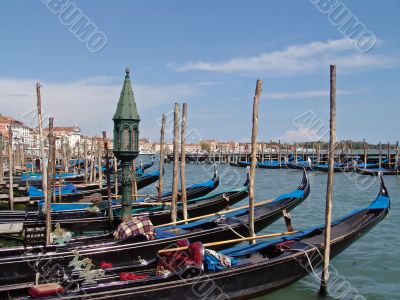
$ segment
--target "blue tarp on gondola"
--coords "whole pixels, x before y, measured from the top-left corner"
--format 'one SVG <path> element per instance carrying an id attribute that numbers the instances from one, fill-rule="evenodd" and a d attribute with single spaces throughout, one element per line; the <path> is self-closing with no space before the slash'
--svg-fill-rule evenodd
<path id="1" fill-rule="evenodd" d="M 61 193 L 62 195 L 69 194 L 79 193 L 79 192 L 73 184 L 69 183 L 61 187 Z M 42 190 L 37 188 L 33 186 L 31 186 L 28 188 L 28 192 L 30 197 L 40 197 L 44 196 L 44 194 Z M 59 190 L 57 187 L 54 194 L 59 195 Z"/>

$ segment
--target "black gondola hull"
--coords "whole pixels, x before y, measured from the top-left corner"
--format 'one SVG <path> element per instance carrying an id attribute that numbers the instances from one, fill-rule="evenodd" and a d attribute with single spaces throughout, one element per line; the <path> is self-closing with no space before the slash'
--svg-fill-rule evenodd
<path id="1" fill-rule="evenodd" d="M 234 231 L 240 234 L 244 235 L 248 234 L 248 217 L 247 214 L 237 219 L 241 222 L 236 221 L 229 225 L 216 226 L 196 232 L 196 231 L 172 237 L 150 241 L 124 241 L 128 244 L 119 244 L 111 246 L 86 246 L 77 248 L 81 256 L 91 258 L 94 263 L 98 264 L 102 261 L 107 261 L 112 263 L 116 266 L 130 264 L 139 257 L 147 260 L 151 260 L 155 258 L 159 250 L 164 249 L 179 240 L 185 238 L 189 239 L 191 242 L 200 241 L 204 243 L 234 238 L 238 237 Z M 4 257 L 0 250 L 0 285 L 15 283 L 20 283 L 34 280 L 37 269 L 36 264 L 38 260 L 49 269 L 56 265 L 65 266 L 73 257 L 73 253 L 68 250 L 61 250 L 55 253 L 57 247 L 48 247 L 47 253 L 43 253 L 43 248 L 30 249 L 22 256 Z M 300 185 L 304 191 L 302 196 L 295 198 L 287 198 L 274 204 L 256 209 L 255 216 L 255 228 L 257 232 L 269 225 L 281 217 L 284 209 L 291 210 L 307 198 L 309 193 L 310 188 L 308 178 Z M 27 255 L 27 253 L 34 253 L 38 250 L 42 255 Z"/>

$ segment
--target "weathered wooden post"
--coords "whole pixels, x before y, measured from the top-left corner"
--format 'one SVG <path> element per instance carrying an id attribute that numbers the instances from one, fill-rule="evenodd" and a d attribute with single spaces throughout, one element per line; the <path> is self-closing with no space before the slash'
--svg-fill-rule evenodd
<path id="1" fill-rule="evenodd" d="M 264 143 L 265 142 L 261 141 L 261 161 L 264 162 Z"/>
<path id="2" fill-rule="evenodd" d="M 84 174 L 85 178 L 84 181 L 86 185 L 88 182 L 88 168 L 87 151 L 87 140 L 85 137 L 84 142 L 84 152 L 83 156 L 84 162 L 84 169 L 85 167 Z"/>
<path id="3" fill-rule="evenodd" d="M 382 145 L 380 141 L 379 144 L 379 168 L 382 168 Z"/>
<path id="4" fill-rule="evenodd" d="M 116 157 L 114 155 L 114 177 L 115 191 L 115 195 L 118 195 L 119 191 L 118 188 L 119 180 L 118 176 L 119 178 L 118 169 L 118 161 Z"/>
<path id="5" fill-rule="evenodd" d="M 396 163 L 396 170 L 398 176 L 400 169 L 400 154 L 399 147 L 399 143 L 397 140 L 396 145 L 396 159 L 395 157 Z"/>
<path id="6" fill-rule="evenodd" d="M 12 143 L 13 138 L 13 134 L 12 129 L 10 124 L 9 129 L 9 138 L 8 149 L 9 177 L 9 192 L 10 210 L 13 211 L 14 209 L 14 201 L 13 182 L 13 155 L 12 151 L 13 141 Z"/>
<path id="7" fill-rule="evenodd" d="M 352 161 L 354 161 L 353 146 L 353 144 L 351 140 L 350 143 L 350 154 Z"/>
<path id="8" fill-rule="evenodd" d="M 165 151 L 165 135 L 166 117 L 164 113 L 162 116 L 162 121 L 160 133 L 160 155 L 159 170 L 160 176 L 159 174 L 158 194 L 158 201 L 160 202 L 162 198 L 163 190 L 163 171 L 164 167 Z"/>
<path id="9" fill-rule="evenodd" d="M 101 189 L 103 186 L 103 172 L 102 167 L 103 155 L 101 146 L 99 142 L 98 141 L 97 146 L 98 168 L 98 172 L 99 180 L 98 178 L 99 186 Z"/>
<path id="10" fill-rule="evenodd" d="M 279 165 L 280 169 L 282 167 L 281 158 L 281 142 L 279 138 L 278 143 L 278 157 Z"/>
<path id="11" fill-rule="evenodd" d="M 56 202 L 56 148 L 54 132 L 52 132 L 51 140 L 49 137 L 49 168 L 51 176 L 50 177 L 50 181 L 51 183 L 50 188 L 51 198 L 51 202 Z M 52 121 L 52 122 L 54 122 L 54 117 Z M 54 123 L 53 123 L 53 127 L 54 127 Z"/>
<path id="12" fill-rule="evenodd" d="M 94 155 L 94 137 L 92 137 L 91 142 L 91 150 L 90 157 L 91 161 L 90 168 L 90 177 L 89 182 L 92 183 L 93 183 L 94 179 L 95 179 L 93 175 L 95 167 L 94 166 L 95 162 Z"/>
<path id="13" fill-rule="evenodd" d="M 93 155 L 94 155 L 93 158 L 93 165 L 94 163 L 93 170 L 93 182 L 95 182 L 97 178 L 98 159 L 98 145 L 96 141 L 95 145 L 95 149 Z"/>
<path id="14" fill-rule="evenodd" d="M 239 150 L 238 157 L 236 162 L 240 162 L 241 160 L 241 143 L 237 144 L 239 145 Z"/>
<path id="15" fill-rule="evenodd" d="M 178 103 L 175 103 L 174 113 L 174 117 L 173 140 L 173 175 L 172 188 L 171 211 L 171 222 L 176 222 L 177 218 L 177 208 L 178 186 L 178 172 L 179 150 L 179 112 L 180 108 Z"/>
<path id="16" fill-rule="evenodd" d="M 182 110 L 181 136 L 181 164 L 180 169 L 181 183 L 181 196 L 183 215 L 183 220 L 187 220 L 188 216 L 187 211 L 187 205 L 186 184 L 186 176 L 185 172 L 186 162 L 186 154 L 185 149 L 186 141 L 186 137 L 187 115 L 187 103 L 183 103 Z"/>
<path id="17" fill-rule="evenodd" d="M 130 79 L 130 71 L 127 67 L 123 87 L 120 96 L 116 112 L 113 117 L 114 125 L 114 146 L 113 148 L 114 154 L 121 162 L 121 168 L 122 178 L 121 183 L 122 205 L 122 222 L 129 222 L 132 218 L 131 212 L 132 208 L 132 185 L 131 170 L 132 162 L 139 154 L 139 126 L 140 118 L 137 110 Z"/>
<path id="18" fill-rule="evenodd" d="M 289 161 L 289 147 L 286 141 L 285 144 L 285 162 L 288 163 Z M 287 164 L 286 165 L 287 167 Z"/>
<path id="19" fill-rule="evenodd" d="M 257 162 L 256 153 L 256 144 L 258 132 L 258 124 L 259 106 L 259 102 L 262 91 L 262 81 L 258 79 L 256 85 L 255 95 L 253 101 L 252 129 L 252 134 L 251 141 L 252 145 L 251 152 L 251 164 L 250 171 L 249 194 L 249 237 L 255 237 L 254 216 L 255 198 L 254 194 L 255 180 L 255 174 Z M 251 243 L 256 243 L 253 239 Z"/>
<path id="20" fill-rule="evenodd" d="M 391 167 L 391 161 L 390 150 L 391 146 L 390 148 L 390 142 L 388 142 L 387 146 L 387 150 L 388 166 L 389 170 Z"/>
<path id="21" fill-rule="evenodd" d="M 3 136 L 1 132 L 0 134 L 0 182 L 3 182 L 4 178 L 4 167 L 3 150 Z"/>
<path id="22" fill-rule="evenodd" d="M 109 157 L 108 144 L 106 135 L 106 131 L 104 131 L 102 132 L 103 138 L 103 142 L 105 151 L 106 161 L 106 172 L 107 192 L 107 196 L 108 200 L 109 212 L 110 221 L 112 224 L 114 220 L 112 204 L 111 187 L 110 172 Z"/>
<path id="23" fill-rule="evenodd" d="M 47 160 L 45 151 L 44 147 L 43 126 L 42 120 L 41 101 L 41 95 L 40 90 L 41 86 L 39 82 L 36 84 L 37 102 L 37 108 L 38 122 L 39 136 L 40 154 L 42 162 L 42 190 L 44 194 L 44 199 L 46 206 L 46 208 L 49 203 L 50 199 L 48 199 L 47 188 Z M 50 242 L 50 237 L 48 232 L 48 236 L 46 236 L 46 243 Z M 50 219 L 50 223 L 51 225 L 51 221 Z"/>
<path id="24" fill-rule="evenodd" d="M 364 138 L 363 140 L 363 146 L 364 162 L 364 171 L 367 167 L 367 151 L 366 142 Z"/>
<path id="25" fill-rule="evenodd" d="M 51 184 L 51 178 L 53 162 L 53 157 L 52 152 L 54 151 L 53 146 L 54 137 L 53 132 L 53 121 L 54 119 L 50 117 L 49 120 L 49 129 L 48 133 L 49 151 L 48 159 L 47 172 L 47 181 L 46 190 L 42 190 L 44 194 L 47 194 L 46 209 L 46 244 L 48 245 L 51 243 L 50 238 L 50 234 L 52 230 L 51 217 L 51 199 L 52 195 Z"/>
<path id="26" fill-rule="evenodd" d="M 136 171 L 136 165 L 135 160 L 132 160 L 132 166 L 131 168 L 132 172 L 131 176 L 132 180 L 132 199 L 136 201 L 137 199 L 138 190 L 137 188 Z"/>
<path id="27" fill-rule="evenodd" d="M 270 140 L 269 145 L 269 161 L 271 164 L 272 160 L 272 140 Z"/>
<path id="28" fill-rule="evenodd" d="M 249 160 L 249 146 L 246 142 L 244 145 L 245 149 L 244 148 L 246 155 L 246 162 L 250 161 Z"/>
<path id="29" fill-rule="evenodd" d="M 78 164 L 77 166 L 78 170 L 78 174 L 81 174 L 81 162 L 80 164 L 81 158 L 80 143 L 80 141 L 78 141 L 77 144 L 77 156 Z"/>
<path id="30" fill-rule="evenodd" d="M 327 192 L 326 197 L 325 229 L 325 236 L 324 243 L 325 247 L 324 256 L 324 261 L 321 281 L 320 290 L 320 295 L 326 295 L 329 277 L 330 252 L 331 234 L 331 216 L 332 204 L 333 190 L 334 168 L 334 158 L 336 126 L 336 66 L 331 64 L 330 69 L 330 138 L 329 142 L 328 163 L 329 168 L 328 171 Z"/>

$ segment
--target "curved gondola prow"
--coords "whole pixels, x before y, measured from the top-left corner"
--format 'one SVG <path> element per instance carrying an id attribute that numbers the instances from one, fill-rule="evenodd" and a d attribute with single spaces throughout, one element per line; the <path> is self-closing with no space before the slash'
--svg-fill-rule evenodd
<path id="1" fill-rule="evenodd" d="M 382 196 L 390 198 L 389 193 L 385 185 L 385 183 L 383 177 L 383 172 L 380 171 L 378 174 L 379 178 L 381 182 L 380 190 L 378 195 L 379 196 L 377 197 Z M 390 207 L 390 201 L 389 203 L 389 209 Z"/>
<path id="2" fill-rule="evenodd" d="M 303 190 L 305 191 L 308 187 L 309 189 L 309 179 L 307 174 L 305 168 L 303 168 L 303 178 L 298 188 L 298 190 Z"/>
<path id="3" fill-rule="evenodd" d="M 213 180 L 219 179 L 218 180 L 220 179 L 217 177 L 219 177 L 216 164 L 214 164 L 213 169 L 214 169 L 213 172 Z"/>
<path id="4" fill-rule="evenodd" d="M 250 168 L 246 168 L 246 180 L 244 184 L 245 187 L 248 187 L 250 182 Z"/>

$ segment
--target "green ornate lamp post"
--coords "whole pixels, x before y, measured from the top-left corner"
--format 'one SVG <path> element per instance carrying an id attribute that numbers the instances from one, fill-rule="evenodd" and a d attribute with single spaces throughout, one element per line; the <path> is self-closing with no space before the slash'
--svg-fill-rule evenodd
<path id="1" fill-rule="evenodd" d="M 130 80 L 130 70 L 127 68 L 124 82 L 115 114 L 113 118 L 114 126 L 113 152 L 117 159 L 121 160 L 122 174 L 121 190 L 122 196 L 122 221 L 125 222 L 131 220 L 132 198 L 132 181 L 131 174 L 132 161 L 139 155 L 139 126 L 140 118 L 138 114 Z"/>

